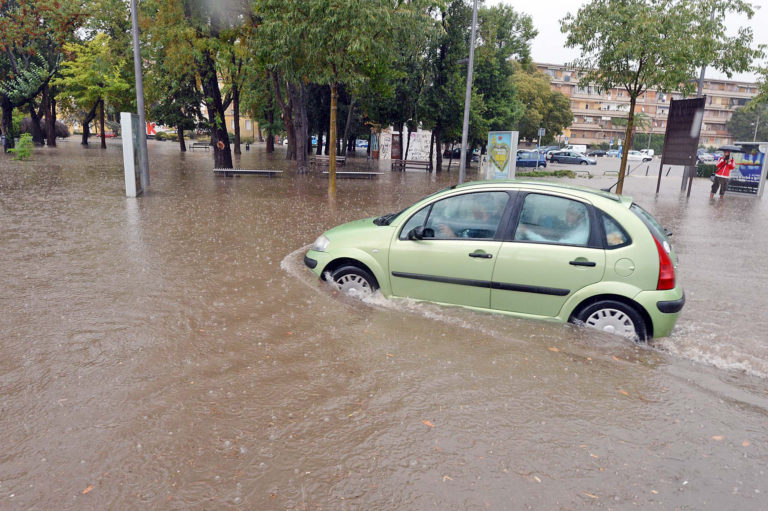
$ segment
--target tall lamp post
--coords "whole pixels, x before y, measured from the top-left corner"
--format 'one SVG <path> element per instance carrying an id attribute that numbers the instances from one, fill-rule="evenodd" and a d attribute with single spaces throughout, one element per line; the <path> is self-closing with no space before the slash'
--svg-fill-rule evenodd
<path id="1" fill-rule="evenodd" d="M 462 137 L 460 166 L 459 171 L 459 185 L 465 181 L 466 173 L 466 158 L 468 135 L 468 130 L 470 107 L 473 72 L 474 51 L 477 17 L 477 0 L 473 1 L 473 10 L 471 32 L 470 47 L 467 76 L 465 100 L 463 124 Z"/>
<path id="2" fill-rule="evenodd" d="M 138 134 L 139 146 L 139 162 L 140 178 L 142 189 L 146 191 L 150 183 L 148 167 L 148 158 L 146 138 L 146 126 L 143 84 L 138 25 L 137 0 L 131 0 L 130 2 L 132 29 L 135 79 L 136 87 L 137 107 L 139 119 L 139 130 Z"/>

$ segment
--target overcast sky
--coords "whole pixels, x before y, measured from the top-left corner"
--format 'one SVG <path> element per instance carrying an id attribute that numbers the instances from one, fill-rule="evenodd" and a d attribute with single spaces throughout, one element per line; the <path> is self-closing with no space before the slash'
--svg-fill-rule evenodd
<path id="1" fill-rule="evenodd" d="M 506 4 L 511 6 L 517 11 L 531 15 L 534 25 L 539 33 L 532 45 L 532 54 L 534 61 L 556 64 L 561 64 L 571 61 L 579 56 L 578 50 L 564 47 L 565 37 L 560 31 L 559 21 L 569 12 L 575 13 L 588 0 L 488 0 L 485 4 Z M 755 44 L 760 43 L 768 44 L 768 0 L 752 0 L 753 5 L 764 4 L 762 8 L 757 9 L 755 14 L 750 21 L 746 17 L 734 19 L 730 25 L 733 29 L 734 34 L 739 26 L 752 26 Z M 732 80 L 756 81 L 756 76 L 752 73 L 734 74 Z M 705 77 L 712 78 L 728 78 L 722 73 L 708 69 Z"/>

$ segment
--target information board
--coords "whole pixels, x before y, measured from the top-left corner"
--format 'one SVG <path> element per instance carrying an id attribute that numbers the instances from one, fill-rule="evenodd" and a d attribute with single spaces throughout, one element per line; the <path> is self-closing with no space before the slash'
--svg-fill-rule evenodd
<path id="1" fill-rule="evenodd" d="M 670 105 L 665 135 L 664 147 L 662 156 L 663 164 L 692 166 L 696 164 L 696 155 L 705 107 L 706 96 L 698 98 L 679 100 L 672 100 Z"/>
<path id="2" fill-rule="evenodd" d="M 761 197 L 766 180 L 766 155 L 768 152 L 768 142 L 737 142 L 736 145 L 740 146 L 744 152 L 738 153 L 731 153 L 736 167 L 731 171 L 727 188 L 727 192 L 739 193 Z"/>
<path id="3" fill-rule="evenodd" d="M 139 138 L 140 128 L 138 115 L 127 112 L 121 112 L 120 116 L 121 122 L 121 134 L 123 150 L 124 169 L 126 193 L 127 197 L 135 197 L 143 192 L 140 179 L 139 158 Z"/>
<path id="4" fill-rule="evenodd" d="M 488 162 L 487 179 L 513 179 L 515 176 L 515 165 L 510 163 L 516 161 L 516 157 L 519 135 L 519 131 L 491 131 L 488 135 Z"/>

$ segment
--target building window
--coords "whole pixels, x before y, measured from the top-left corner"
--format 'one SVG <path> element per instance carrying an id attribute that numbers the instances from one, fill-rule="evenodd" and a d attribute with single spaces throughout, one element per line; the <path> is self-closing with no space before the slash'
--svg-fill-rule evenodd
<path id="1" fill-rule="evenodd" d="M 245 129 L 247 130 L 251 130 L 252 128 L 252 121 L 249 119 L 248 118 L 245 122 Z"/>

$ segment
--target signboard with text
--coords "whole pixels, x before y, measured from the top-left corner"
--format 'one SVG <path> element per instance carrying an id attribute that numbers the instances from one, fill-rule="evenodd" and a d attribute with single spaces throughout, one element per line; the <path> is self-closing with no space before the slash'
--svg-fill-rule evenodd
<path id="1" fill-rule="evenodd" d="M 491 131 L 488 135 L 488 171 L 487 179 L 513 179 L 515 176 L 515 165 L 518 142 L 519 131 Z"/>

